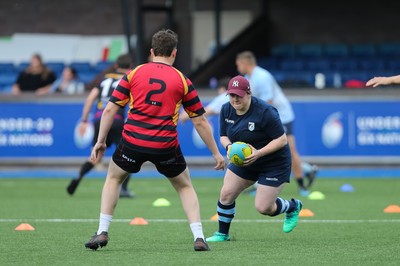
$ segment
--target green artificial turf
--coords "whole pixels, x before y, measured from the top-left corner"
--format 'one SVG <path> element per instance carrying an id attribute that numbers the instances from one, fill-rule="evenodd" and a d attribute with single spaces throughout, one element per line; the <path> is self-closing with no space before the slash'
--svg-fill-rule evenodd
<path id="1" fill-rule="evenodd" d="M 237 213 L 231 228 L 232 241 L 223 243 L 210 243 L 211 252 L 194 252 L 192 236 L 177 195 L 166 179 L 131 179 L 130 188 L 137 194 L 135 199 L 120 199 L 109 232 L 110 240 L 107 246 L 95 252 L 85 249 L 83 244 L 97 231 L 101 188 L 103 184 L 102 179 L 84 179 L 73 198 L 64 191 L 69 179 L 0 179 L 0 265 L 400 265 L 400 213 L 383 213 L 384 208 L 392 204 L 400 205 L 400 179 L 318 179 L 313 189 L 321 192 L 326 196 L 324 200 L 310 200 L 302 197 L 304 208 L 313 211 L 314 217 L 302 217 L 297 228 L 289 234 L 282 233 L 283 215 L 273 218 L 259 215 L 254 208 L 254 197 L 243 193 L 237 201 Z M 194 184 L 200 200 L 204 231 L 207 237 L 217 230 L 217 222 L 209 220 L 216 212 L 216 204 L 222 179 L 194 179 Z M 298 197 L 295 181 L 285 187 L 282 196 L 286 198 Z M 171 203 L 171 207 L 153 207 L 152 203 L 158 198 L 167 198 Z M 128 223 L 135 217 L 143 217 L 149 221 L 149 225 L 135 226 Z M 35 227 L 35 231 L 14 231 L 20 223 L 28 223 Z M 346 183 L 354 186 L 354 192 L 341 192 L 340 187 Z"/>

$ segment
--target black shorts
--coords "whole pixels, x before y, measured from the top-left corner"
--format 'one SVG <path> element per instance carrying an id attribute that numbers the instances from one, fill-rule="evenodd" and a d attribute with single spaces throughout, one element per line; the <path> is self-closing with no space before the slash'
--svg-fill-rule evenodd
<path id="1" fill-rule="evenodd" d="M 116 149 L 112 157 L 113 161 L 122 169 L 127 172 L 132 173 L 136 173 L 140 171 L 141 167 L 144 162 L 148 161 L 154 164 L 157 168 L 158 172 L 169 178 L 175 177 L 182 173 L 186 169 L 187 165 L 183 155 L 179 146 L 174 150 L 168 153 L 157 154 L 134 150 L 127 144 L 122 140 L 121 140 Z"/>
<path id="2" fill-rule="evenodd" d="M 247 167 L 239 167 L 231 163 L 227 166 L 231 171 L 240 177 L 247 180 L 251 180 L 257 182 L 261 185 L 269 186 L 274 187 L 278 187 L 285 182 L 290 183 L 291 165 L 287 164 L 280 166 L 276 166 L 268 168 L 260 169 L 252 169 L 252 166 Z"/>
<path id="3" fill-rule="evenodd" d="M 293 121 L 285 124 L 283 124 L 283 125 L 286 135 L 294 135 L 293 126 Z"/>
<path id="4" fill-rule="evenodd" d="M 115 119 L 113 123 L 107 136 L 106 142 L 106 146 L 109 147 L 113 144 L 118 145 L 121 139 L 124 125 L 124 121 L 119 119 Z M 100 120 L 96 120 L 94 123 L 94 128 L 95 130 L 93 140 L 93 146 L 96 144 L 98 137 L 100 126 Z"/>

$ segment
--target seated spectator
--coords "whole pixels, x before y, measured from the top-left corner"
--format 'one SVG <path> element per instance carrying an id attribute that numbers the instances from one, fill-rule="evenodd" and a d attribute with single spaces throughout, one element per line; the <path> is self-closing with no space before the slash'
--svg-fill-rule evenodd
<path id="1" fill-rule="evenodd" d="M 68 66 L 63 69 L 63 71 L 61 77 L 54 82 L 51 87 L 50 92 L 51 93 L 59 93 L 71 95 L 76 94 L 83 94 L 85 89 L 84 83 L 78 79 L 77 72 L 74 68 Z"/>
<path id="2" fill-rule="evenodd" d="M 51 89 L 51 84 L 55 81 L 56 77 L 54 73 L 43 64 L 41 56 L 38 54 L 34 54 L 31 59 L 29 67 L 19 73 L 16 83 L 12 87 L 12 95 L 19 95 L 23 92 L 35 92 L 36 95 L 42 95 L 47 93 Z"/>

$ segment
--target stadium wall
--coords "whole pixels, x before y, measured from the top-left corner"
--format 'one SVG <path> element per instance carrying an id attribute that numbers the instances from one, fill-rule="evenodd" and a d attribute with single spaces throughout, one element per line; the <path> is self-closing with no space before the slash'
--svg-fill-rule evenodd
<path id="1" fill-rule="evenodd" d="M 309 96 L 305 90 L 292 90 L 290 95 L 296 115 L 295 129 L 297 140 L 298 149 L 304 158 L 312 162 L 327 164 L 400 164 L 400 116 L 398 109 L 400 102 L 399 92 L 393 91 L 382 93 L 378 91 L 360 92 L 356 94 L 350 91 L 322 92 L 310 91 Z M 0 120 L 0 165 L 37 164 L 74 164 L 84 161 L 90 153 L 90 149 L 93 131 L 88 131 L 85 137 L 79 137 L 77 133 L 77 127 L 80 117 L 84 99 L 80 97 L 46 97 L 40 98 L 26 96 L 18 99 L 11 97 L 1 97 L 0 102 L 1 107 Z M 190 163 L 208 163 L 212 160 L 209 152 L 193 128 L 192 123 L 178 124 L 179 136 L 183 152 Z M 209 118 L 218 144 L 218 117 Z M 202 99 L 206 103 L 212 96 L 202 95 Z M 110 156 L 113 149 L 109 149 L 105 156 Z M 223 153 L 223 147 L 219 147 Z"/>

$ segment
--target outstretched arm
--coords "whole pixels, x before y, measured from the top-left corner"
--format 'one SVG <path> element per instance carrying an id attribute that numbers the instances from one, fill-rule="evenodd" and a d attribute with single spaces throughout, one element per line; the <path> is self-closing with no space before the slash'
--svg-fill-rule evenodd
<path id="1" fill-rule="evenodd" d="M 397 76 L 381 77 L 375 77 L 366 82 L 366 86 L 369 86 L 376 87 L 380 85 L 398 84 L 400 84 L 400 75 L 395 75 Z"/>

